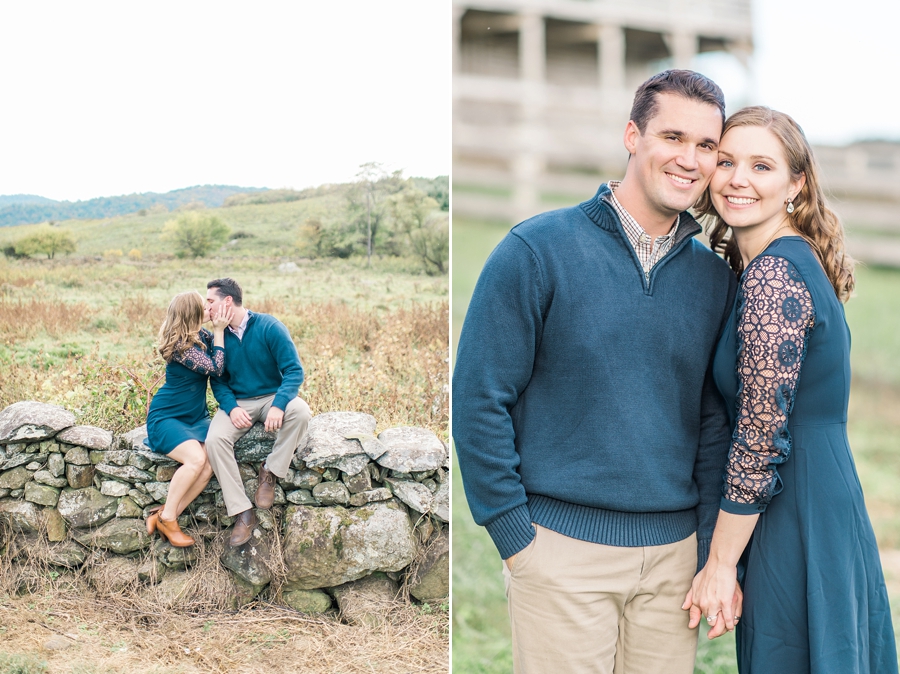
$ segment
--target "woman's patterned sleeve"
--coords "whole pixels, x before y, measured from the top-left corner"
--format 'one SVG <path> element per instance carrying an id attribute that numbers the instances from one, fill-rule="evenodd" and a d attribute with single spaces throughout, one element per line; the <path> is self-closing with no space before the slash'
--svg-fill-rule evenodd
<path id="1" fill-rule="evenodd" d="M 751 514 L 764 511 L 773 496 L 782 490 L 776 467 L 788 459 L 791 451 L 791 438 L 787 426 L 807 346 L 807 341 L 815 321 L 815 310 L 809 290 L 797 269 L 783 257 L 759 256 L 749 265 L 744 274 L 739 291 L 737 376 L 739 384 L 735 428 L 725 476 L 723 510 L 737 514 Z"/>
<path id="2" fill-rule="evenodd" d="M 176 347 L 172 358 L 192 371 L 202 374 L 216 376 L 223 376 L 225 363 L 225 350 L 221 347 L 213 346 L 213 335 L 208 331 L 202 328 L 199 337 L 208 346 L 206 351 L 195 345 L 180 353 Z"/>

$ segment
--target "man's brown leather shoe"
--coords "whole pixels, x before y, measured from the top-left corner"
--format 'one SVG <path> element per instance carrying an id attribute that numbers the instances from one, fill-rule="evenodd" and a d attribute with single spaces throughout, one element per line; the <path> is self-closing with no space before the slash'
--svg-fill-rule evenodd
<path id="1" fill-rule="evenodd" d="M 230 545 L 236 547 L 244 544 L 249 541 L 257 524 L 257 519 L 252 508 L 240 513 L 237 517 L 230 539 Z"/>
<path id="2" fill-rule="evenodd" d="M 273 505 L 276 476 L 267 469 L 264 462 L 260 467 L 258 487 L 255 494 L 254 500 L 257 507 L 263 509 L 269 509 Z"/>

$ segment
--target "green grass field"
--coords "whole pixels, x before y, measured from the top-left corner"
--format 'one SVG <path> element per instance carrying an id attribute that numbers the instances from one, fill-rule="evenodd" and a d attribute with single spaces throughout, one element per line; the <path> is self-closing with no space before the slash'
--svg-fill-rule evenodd
<path id="1" fill-rule="evenodd" d="M 900 552 L 900 483 L 900 377 L 900 336 L 894 327 L 900 311 L 900 270 L 859 267 L 856 296 L 845 307 L 853 335 L 852 360 L 854 379 L 852 386 L 849 434 L 867 503 L 880 546 L 893 609 L 895 630 L 900 626 Z M 499 555 L 484 530 L 474 523 L 467 505 L 458 470 L 453 482 L 453 674 L 506 674 L 511 671 L 508 618 Z M 453 218 L 452 299 L 453 353 L 468 303 L 483 261 L 508 230 L 508 224 Z M 708 642 L 703 632 L 699 640 L 696 674 L 736 674 L 733 635 Z"/>

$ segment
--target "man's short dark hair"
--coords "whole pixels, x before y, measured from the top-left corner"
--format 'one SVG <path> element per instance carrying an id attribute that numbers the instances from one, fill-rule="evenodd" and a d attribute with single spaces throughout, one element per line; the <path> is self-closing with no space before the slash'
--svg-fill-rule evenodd
<path id="1" fill-rule="evenodd" d="M 630 117 L 643 135 L 649 121 L 655 116 L 658 107 L 657 96 L 662 93 L 669 93 L 678 95 L 688 99 L 715 106 L 719 109 L 724 125 L 725 115 L 725 104 L 723 92 L 717 84 L 707 77 L 694 71 L 673 69 L 664 71 L 653 76 L 641 85 L 636 92 Z"/>
<path id="2" fill-rule="evenodd" d="M 233 299 L 233 304 L 238 307 L 242 306 L 242 289 L 238 282 L 230 278 L 221 278 L 210 281 L 207 285 L 207 289 L 215 288 L 217 293 L 221 298 L 230 297 Z"/>

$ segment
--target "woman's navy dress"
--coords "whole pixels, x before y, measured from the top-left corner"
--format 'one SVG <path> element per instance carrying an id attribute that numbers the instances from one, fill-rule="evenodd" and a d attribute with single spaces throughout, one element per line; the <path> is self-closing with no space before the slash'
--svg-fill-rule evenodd
<path id="1" fill-rule="evenodd" d="M 722 510 L 738 514 L 762 513 L 739 566 L 744 594 L 743 614 L 736 632 L 739 670 L 742 674 L 890 674 L 899 671 L 889 604 L 878 550 L 848 442 L 846 427 L 850 380 L 850 336 L 843 308 L 811 248 L 800 236 L 779 238 L 749 264 L 742 277 L 734 309 L 718 345 L 714 366 L 715 380 L 728 405 L 735 431 L 726 473 Z"/>
<path id="2" fill-rule="evenodd" d="M 155 452 L 167 454 L 184 441 L 192 439 L 201 442 L 205 441 L 210 422 L 206 401 L 207 382 L 210 375 L 221 376 L 224 370 L 225 354 L 223 347 L 213 346 L 213 334 L 203 328 L 198 335 L 206 346 L 206 351 L 195 345 L 181 353 L 176 351 L 166 368 L 166 382 L 152 399 L 147 420 L 148 438 L 144 441 Z"/>

